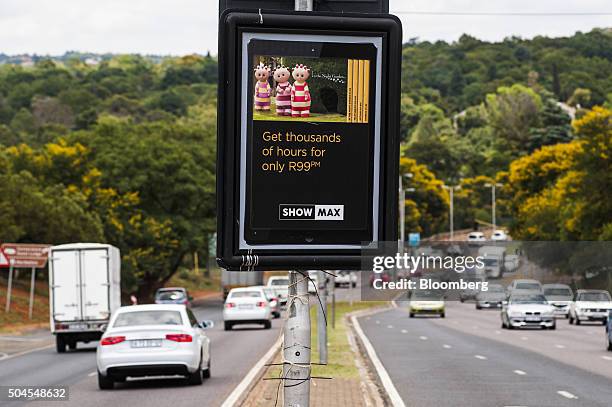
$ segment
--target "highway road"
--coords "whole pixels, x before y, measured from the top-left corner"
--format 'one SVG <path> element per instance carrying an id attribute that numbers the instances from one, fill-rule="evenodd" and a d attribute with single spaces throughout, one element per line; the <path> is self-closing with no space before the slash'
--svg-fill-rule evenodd
<path id="1" fill-rule="evenodd" d="M 415 407 L 425 406 L 454 407 L 529 406 L 548 407 L 576 406 L 583 407 L 612 405 L 612 353 L 605 350 L 603 325 L 570 326 L 566 320 L 559 320 L 556 331 L 524 330 L 501 330 L 499 311 L 488 310 L 476 311 L 473 304 L 447 303 L 446 319 L 410 317 L 405 304 L 399 303 L 400 307 L 359 319 L 360 323 L 406 406 Z"/>
<path id="2" fill-rule="evenodd" d="M 80 344 L 76 351 L 58 355 L 52 347 L 0 360 L 0 384 L 5 385 L 66 385 L 70 387 L 70 402 L 35 402 L 34 406 L 39 407 L 46 406 L 57 407 L 61 405 L 78 406 L 123 406 L 127 405 L 140 406 L 192 406 L 196 405 L 219 406 L 244 377 L 258 360 L 264 355 L 279 337 L 279 330 L 282 324 L 280 319 L 274 319 L 272 329 L 264 330 L 257 326 L 240 326 L 229 332 L 223 331 L 222 314 L 222 303 L 220 299 L 202 301 L 194 310 L 198 319 L 212 319 L 215 323 L 215 327 L 207 331 L 212 342 L 212 377 L 199 386 L 186 386 L 183 380 L 174 379 L 168 380 L 130 380 L 123 384 L 117 384 L 115 390 L 107 391 L 100 391 L 97 386 L 95 351 L 95 344 Z M 3 406 L 17 406 L 25 403 L 3 403 Z"/>

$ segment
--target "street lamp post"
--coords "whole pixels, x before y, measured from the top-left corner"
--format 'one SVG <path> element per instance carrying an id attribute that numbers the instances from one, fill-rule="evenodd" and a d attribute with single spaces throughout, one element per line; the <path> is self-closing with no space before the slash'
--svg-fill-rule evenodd
<path id="1" fill-rule="evenodd" d="M 451 186 L 443 185 L 443 188 L 449 191 L 450 200 L 449 217 L 450 231 L 450 235 L 449 240 L 452 241 L 454 240 L 454 191 L 459 189 L 462 187 L 459 185 Z"/>
<path id="2" fill-rule="evenodd" d="M 407 173 L 399 176 L 399 212 L 400 222 L 400 238 L 399 240 L 400 250 L 403 254 L 403 247 L 405 240 L 405 208 L 406 192 L 411 192 L 415 191 L 415 188 L 404 188 L 403 181 L 403 177 L 409 178 L 413 178 L 413 173 Z"/>
<path id="3" fill-rule="evenodd" d="M 491 188 L 492 211 L 492 219 L 493 231 L 497 230 L 496 229 L 496 187 L 501 187 L 504 185 L 500 183 L 486 183 L 485 186 Z"/>

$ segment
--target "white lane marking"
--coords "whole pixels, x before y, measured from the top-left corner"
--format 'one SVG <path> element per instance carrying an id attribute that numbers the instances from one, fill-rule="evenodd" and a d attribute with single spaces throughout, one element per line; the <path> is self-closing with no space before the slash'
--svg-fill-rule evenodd
<path id="1" fill-rule="evenodd" d="M 404 334 L 408 332 L 407 330 L 403 329 L 402 328 L 401 333 L 405 333 Z"/>
<path id="2" fill-rule="evenodd" d="M 526 375 L 526 372 L 525 372 L 521 370 L 514 370 L 513 372 L 518 375 Z"/>
<path id="3" fill-rule="evenodd" d="M 560 349 L 564 349 L 565 347 L 565 346 L 560 344 L 556 344 L 555 347 Z"/>
<path id="4" fill-rule="evenodd" d="M 2 360 L 8 357 L 10 355 L 6 354 L 8 353 L 0 352 L 0 360 Z"/>
<path id="5" fill-rule="evenodd" d="M 387 328 L 392 329 L 393 327 L 393 325 L 387 325 Z"/>
<path id="6" fill-rule="evenodd" d="M 383 386 L 386 391 L 392 405 L 398 407 L 406 407 L 404 403 L 382 363 L 378 357 L 372 345 L 369 340 L 365 335 L 359 324 L 358 320 L 355 316 L 351 316 L 351 321 L 356 332 L 363 344 L 367 354 L 375 368 Z"/>
<path id="7" fill-rule="evenodd" d="M 427 340 L 429 338 L 426 336 L 420 336 L 419 339 L 423 340 Z"/>
<path id="8" fill-rule="evenodd" d="M 482 360 L 486 360 L 487 358 L 486 356 L 480 355 L 474 355 L 475 358 Z"/>
<path id="9" fill-rule="evenodd" d="M 96 375 L 97 373 L 97 371 L 95 371 L 90 373 L 89 372 L 88 377 L 92 377 Z"/>
<path id="10" fill-rule="evenodd" d="M 447 344 L 445 344 L 444 343 L 443 348 L 448 349 L 452 348 L 452 346 Z"/>
<path id="11" fill-rule="evenodd" d="M 603 359 L 610 361 L 612 361 L 612 357 L 608 356 L 602 356 Z"/>
<path id="12" fill-rule="evenodd" d="M 528 337 L 523 336 L 522 338 L 521 336 L 521 340 L 528 340 Z"/>
<path id="13" fill-rule="evenodd" d="M 562 390 L 561 391 L 557 391 L 558 394 L 566 398 L 571 399 L 578 399 L 578 397 L 569 392 Z"/>
<path id="14" fill-rule="evenodd" d="M 55 346 L 54 344 L 53 344 L 41 347 L 32 349 L 17 353 L 13 354 L 3 357 L 0 361 L 8 360 L 17 357 L 25 355 L 31 353 L 51 348 Z"/>
<path id="15" fill-rule="evenodd" d="M 238 385 L 234 388 L 230 394 L 221 405 L 221 407 L 231 407 L 236 405 L 245 392 L 249 389 L 253 381 L 257 379 L 261 370 L 265 368 L 266 363 L 270 361 L 282 346 L 283 335 L 280 335 L 276 342 L 275 342 L 261 359 L 260 358 Z"/>

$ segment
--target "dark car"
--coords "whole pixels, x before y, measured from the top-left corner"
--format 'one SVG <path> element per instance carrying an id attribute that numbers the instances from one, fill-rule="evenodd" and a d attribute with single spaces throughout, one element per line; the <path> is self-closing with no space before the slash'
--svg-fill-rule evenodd
<path id="1" fill-rule="evenodd" d="M 186 289 L 181 287 L 169 287 L 158 289 L 155 295 L 155 304 L 183 304 L 191 308 L 191 302 L 193 298 L 189 295 Z"/>

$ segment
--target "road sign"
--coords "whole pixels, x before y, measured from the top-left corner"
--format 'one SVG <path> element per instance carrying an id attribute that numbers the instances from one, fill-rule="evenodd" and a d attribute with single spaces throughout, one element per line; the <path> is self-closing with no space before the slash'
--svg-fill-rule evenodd
<path id="1" fill-rule="evenodd" d="M 409 233 L 409 246 L 414 247 L 419 245 L 420 239 L 420 233 L 416 232 L 417 233 Z"/>
<path id="2" fill-rule="evenodd" d="M 229 270 L 308 268 L 320 269 L 359 268 L 362 247 L 374 248 L 378 241 L 397 240 L 397 196 L 399 128 L 399 95 L 401 48 L 401 25 L 397 18 L 387 15 L 257 12 L 226 11 L 221 17 L 220 26 L 217 196 L 218 200 L 218 259 L 221 266 Z"/>
<path id="3" fill-rule="evenodd" d="M 29 244 L 5 243 L 0 246 L 0 250 L 8 260 L 9 264 L 16 268 L 44 268 L 46 265 L 50 246 L 42 244 Z"/>
<path id="4" fill-rule="evenodd" d="M 8 268 L 10 264 L 8 259 L 4 255 L 2 251 L 0 249 L 0 268 Z"/>

